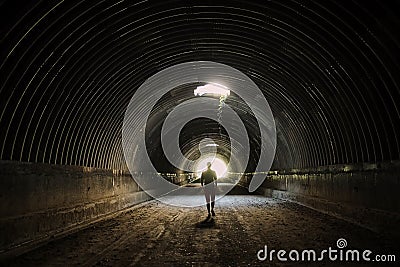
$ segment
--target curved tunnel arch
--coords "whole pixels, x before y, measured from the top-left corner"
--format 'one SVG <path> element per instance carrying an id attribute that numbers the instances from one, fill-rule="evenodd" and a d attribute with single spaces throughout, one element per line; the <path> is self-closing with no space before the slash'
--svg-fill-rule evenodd
<path id="1" fill-rule="evenodd" d="M 187 61 L 208 60 L 227 64 L 245 73 L 258 85 L 268 100 L 276 120 L 279 134 L 274 168 L 285 169 L 344 163 L 369 162 L 398 159 L 400 152 L 397 130 L 400 120 L 398 105 L 400 100 L 399 79 L 399 42 L 400 22 L 390 11 L 400 7 L 393 2 L 386 6 L 375 1 L 348 1 L 344 3 L 336 1 L 238 1 L 205 3 L 172 0 L 167 2 L 147 1 L 136 3 L 121 1 L 70 1 L 51 4 L 41 1 L 15 12 L 8 12 L 11 1 L 4 1 L 0 10 L 2 18 L 0 68 L 1 79 L 0 98 L 1 106 L 0 127 L 1 159 L 90 166 L 112 169 L 126 169 L 121 143 L 121 130 L 124 111 L 135 90 L 148 78 L 160 70 Z"/>

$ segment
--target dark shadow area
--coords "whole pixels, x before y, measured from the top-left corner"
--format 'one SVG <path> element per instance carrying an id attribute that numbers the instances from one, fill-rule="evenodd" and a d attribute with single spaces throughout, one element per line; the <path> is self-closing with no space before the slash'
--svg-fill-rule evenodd
<path id="1" fill-rule="evenodd" d="M 206 219 L 202 221 L 197 223 L 196 226 L 196 228 L 213 228 L 217 225 L 215 224 L 215 220 L 212 216 L 211 218 L 206 218 Z"/>

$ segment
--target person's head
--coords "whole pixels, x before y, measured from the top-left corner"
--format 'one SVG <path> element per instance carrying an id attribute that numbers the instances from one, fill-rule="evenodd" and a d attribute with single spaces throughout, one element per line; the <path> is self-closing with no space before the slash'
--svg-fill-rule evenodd
<path id="1" fill-rule="evenodd" d="M 207 168 L 210 169 L 212 164 L 210 163 L 212 162 L 207 162 Z"/>

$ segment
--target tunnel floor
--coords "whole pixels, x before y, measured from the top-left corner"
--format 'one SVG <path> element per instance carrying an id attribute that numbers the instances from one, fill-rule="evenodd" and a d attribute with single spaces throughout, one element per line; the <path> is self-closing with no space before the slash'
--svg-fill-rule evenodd
<path id="1" fill-rule="evenodd" d="M 340 237 L 347 240 L 347 249 L 371 250 L 375 254 L 396 254 L 398 243 L 384 238 L 368 230 L 294 203 L 255 195 L 246 195 L 246 191 L 237 188 L 216 203 L 216 216 L 213 224 L 201 224 L 206 216 L 205 207 L 187 208 L 173 207 L 154 201 L 129 210 L 111 219 L 105 220 L 63 238 L 55 240 L 6 262 L 6 266 L 124 266 L 291 266 L 359 266 L 354 262 L 332 262 L 327 260 L 315 263 L 305 262 L 279 262 L 276 257 L 271 261 L 259 261 L 256 253 L 267 245 L 269 250 L 313 249 L 317 251 L 331 247 L 336 249 L 336 242 Z M 371 261 L 367 266 L 384 266 Z"/>

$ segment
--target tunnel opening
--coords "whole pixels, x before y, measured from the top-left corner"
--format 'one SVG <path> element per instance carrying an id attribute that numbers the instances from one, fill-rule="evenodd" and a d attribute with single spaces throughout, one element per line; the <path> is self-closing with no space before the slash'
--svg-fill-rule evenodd
<path id="1" fill-rule="evenodd" d="M 164 153 L 164 149 L 161 143 L 161 133 L 163 125 L 167 116 L 177 105 L 186 101 L 203 95 L 217 99 L 221 99 L 221 93 L 212 89 L 208 91 L 206 83 L 192 83 L 182 85 L 172 90 L 167 94 L 163 95 L 152 109 L 146 124 L 146 148 L 150 158 L 154 166 L 159 173 L 182 174 L 184 173 L 196 177 L 198 172 L 187 173 L 183 171 L 178 166 L 174 166 L 167 158 Z M 230 158 L 231 150 L 239 150 L 232 145 L 229 135 L 220 120 L 224 120 L 224 113 L 223 106 L 219 106 L 217 110 L 211 111 L 217 114 L 217 120 L 206 118 L 198 118 L 188 121 L 179 133 L 179 147 L 182 154 L 189 160 L 200 160 L 201 155 L 200 142 L 205 139 L 212 139 L 213 142 L 204 146 L 214 147 L 216 155 L 229 165 L 232 159 L 231 170 L 233 172 L 241 167 L 235 167 L 237 160 Z M 229 92 L 229 97 L 223 98 L 223 105 L 227 105 L 237 112 L 244 123 L 247 132 L 250 136 L 250 141 L 251 157 L 248 162 L 247 166 L 244 166 L 246 172 L 253 172 L 257 164 L 260 151 L 260 131 L 255 117 L 251 109 L 245 101 L 239 96 L 233 92 Z M 199 89 L 204 91 L 198 91 Z"/>

